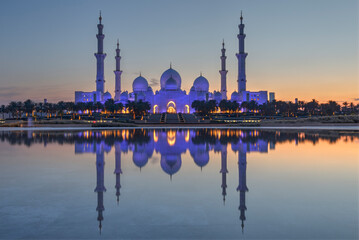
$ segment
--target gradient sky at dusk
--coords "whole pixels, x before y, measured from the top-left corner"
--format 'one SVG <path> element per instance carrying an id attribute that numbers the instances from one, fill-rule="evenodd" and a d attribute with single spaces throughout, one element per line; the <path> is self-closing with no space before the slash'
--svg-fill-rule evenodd
<path id="1" fill-rule="evenodd" d="M 275 92 L 277 99 L 294 101 L 295 97 L 307 101 L 314 98 L 320 101 L 330 100 L 356 102 L 359 98 L 358 67 L 358 11 L 358 0 L 256 0 L 252 1 L 236 0 L 211 1 L 207 0 L 131 0 L 125 1 L 65 0 L 59 1 L 37 0 L 2 0 L 0 4 L 0 26 L 2 31 L 0 41 L 0 104 L 6 104 L 11 101 L 31 99 L 41 102 L 45 97 L 52 103 L 60 100 L 74 101 L 74 90 L 95 91 L 96 60 L 93 54 L 96 52 L 96 36 L 99 10 L 102 10 L 105 37 L 104 50 L 107 54 L 105 61 L 105 89 L 114 94 L 115 45 L 119 37 L 122 59 L 122 89 L 132 91 L 132 81 L 140 72 L 150 82 L 157 82 L 162 74 L 169 66 L 170 62 L 182 77 L 182 89 L 188 91 L 201 70 L 210 83 L 210 90 L 220 90 L 220 50 L 223 37 L 226 43 L 228 72 L 227 79 L 228 97 L 237 87 L 237 62 L 235 54 L 238 50 L 238 26 L 241 10 L 243 10 L 246 37 L 247 65 L 247 90 L 266 90 Z M 152 89 L 156 90 L 160 87 L 154 85 Z"/>

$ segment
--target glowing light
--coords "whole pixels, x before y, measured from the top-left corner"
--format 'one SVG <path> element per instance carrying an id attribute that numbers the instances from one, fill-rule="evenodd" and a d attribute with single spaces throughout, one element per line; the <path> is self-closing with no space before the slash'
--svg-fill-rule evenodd
<path id="1" fill-rule="evenodd" d="M 189 142 L 190 134 L 189 130 L 187 130 L 187 132 L 185 136 L 185 141 L 188 142 Z"/>
<path id="2" fill-rule="evenodd" d="M 167 141 L 169 145 L 169 146 L 173 146 L 175 144 L 176 140 L 176 131 L 172 130 L 169 130 L 167 133 Z"/>
<path id="3" fill-rule="evenodd" d="M 153 130 L 153 134 L 154 142 L 158 142 L 158 135 L 155 130 Z"/>

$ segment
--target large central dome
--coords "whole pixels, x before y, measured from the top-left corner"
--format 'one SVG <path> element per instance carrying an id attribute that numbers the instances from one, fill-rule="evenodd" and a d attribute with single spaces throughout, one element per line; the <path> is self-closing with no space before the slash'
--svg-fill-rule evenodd
<path id="1" fill-rule="evenodd" d="M 167 80 L 171 78 L 172 78 L 176 81 L 177 89 L 181 89 L 181 78 L 178 72 L 170 67 L 169 69 L 164 72 L 161 76 L 160 81 L 161 89 L 165 89 Z"/>

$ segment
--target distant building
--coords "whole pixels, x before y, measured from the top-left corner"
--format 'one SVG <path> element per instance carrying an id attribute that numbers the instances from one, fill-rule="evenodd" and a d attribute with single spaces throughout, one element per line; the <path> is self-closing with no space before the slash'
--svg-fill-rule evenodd
<path id="1" fill-rule="evenodd" d="M 209 92 L 209 81 L 201 74 L 194 80 L 193 85 L 188 93 L 180 88 L 182 80 L 180 74 L 171 67 L 162 73 L 160 80 L 160 89 L 154 92 L 151 86 L 149 86 L 148 81 L 141 75 L 134 79 L 132 86 L 132 92 L 122 91 L 121 86 L 121 77 L 122 71 L 120 67 L 121 56 L 120 55 L 119 43 L 117 40 L 117 45 L 115 59 L 116 59 L 115 78 L 115 93 L 114 98 L 115 102 L 120 102 L 125 105 L 128 101 L 148 101 L 151 105 L 151 113 L 169 112 L 176 113 L 191 113 L 195 111 L 191 106 L 193 101 L 200 100 L 202 101 L 215 100 L 219 103 L 223 99 L 227 100 L 227 77 L 225 47 L 224 40 L 222 46 L 220 60 L 221 58 L 221 70 L 219 71 L 221 78 L 221 87 L 220 91 Z M 241 13 L 238 38 L 239 42 L 239 51 L 236 55 L 238 60 L 238 91 L 233 92 L 230 99 L 241 103 L 245 101 L 254 101 L 261 105 L 268 101 L 267 91 L 259 91 L 253 92 L 246 89 L 245 61 L 247 54 L 244 50 L 244 41 L 245 37 L 244 30 L 243 18 Z M 95 55 L 97 62 L 96 91 L 89 92 L 75 91 L 75 103 L 82 102 L 105 102 L 113 96 L 108 92 L 104 92 L 104 60 L 106 55 L 103 51 L 103 39 L 104 39 L 102 19 L 101 14 L 99 19 L 97 39 L 98 43 L 97 52 Z"/>
<path id="2" fill-rule="evenodd" d="M 295 98 L 295 104 L 298 104 L 298 98 Z"/>
<path id="3" fill-rule="evenodd" d="M 270 92 L 269 95 L 269 102 L 273 102 L 275 99 L 275 93 L 274 92 Z"/>

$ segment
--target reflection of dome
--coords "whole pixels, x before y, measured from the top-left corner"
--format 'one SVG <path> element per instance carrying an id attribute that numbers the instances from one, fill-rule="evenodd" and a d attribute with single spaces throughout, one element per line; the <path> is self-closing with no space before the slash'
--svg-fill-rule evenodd
<path id="1" fill-rule="evenodd" d="M 165 88 L 167 90 L 176 90 L 177 88 L 177 84 L 175 80 L 171 77 L 172 78 L 170 78 L 166 81 Z"/>
<path id="2" fill-rule="evenodd" d="M 236 91 L 232 93 L 231 98 L 232 101 L 237 100 L 238 100 L 239 96 L 238 91 L 237 93 Z"/>
<path id="3" fill-rule="evenodd" d="M 209 83 L 207 79 L 201 75 L 200 77 L 196 78 L 193 84 L 194 87 L 196 91 L 201 91 L 208 92 L 209 90 Z"/>
<path id="4" fill-rule="evenodd" d="M 175 70 L 171 68 L 167 70 L 161 75 L 160 81 L 161 89 L 165 89 L 166 85 L 166 81 L 172 78 L 175 80 L 176 84 L 176 89 L 180 89 L 181 87 L 181 78 L 178 72 Z"/>
<path id="5" fill-rule="evenodd" d="M 209 155 L 208 150 L 206 144 L 200 144 L 198 145 L 194 145 L 190 146 L 190 153 L 193 159 L 197 166 L 201 167 L 201 168 L 205 166 L 209 161 Z"/>
<path id="6" fill-rule="evenodd" d="M 107 91 L 108 92 L 105 92 L 103 96 L 103 100 L 106 102 L 108 100 L 112 98 L 111 94 Z"/>
<path id="7" fill-rule="evenodd" d="M 196 164 L 197 165 L 202 168 L 203 167 L 209 162 L 209 156 L 208 152 L 199 152 L 194 155 L 194 161 Z"/>
<path id="8" fill-rule="evenodd" d="M 136 166 L 140 168 L 144 167 L 147 164 L 148 160 L 147 153 L 143 151 L 139 152 L 135 151 L 133 153 L 133 161 Z"/>
<path id="9" fill-rule="evenodd" d="M 172 176 L 174 174 L 178 172 L 181 167 L 181 159 L 180 155 L 173 155 L 167 154 L 169 155 L 162 155 L 161 158 L 161 162 L 160 160 L 161 167 L 163 170 L 163 171 Z"/>
<path id="10" fill-rule="evenodd" d="M 148 87 L 148 83 L 146 79 L 144 77 L 141 76 L 137 77 L 133 82 L 133 86 L 132 84 L 133 90 L 134 92 L 139 91 L 147 91 Z"/>
<path id="11" fill-rule="evenodd" d="M 127 101 L 128 99 L 128 92 L 126 91 L 124 92 L 122 92 L 120 96 L 120 101 Z"/>

